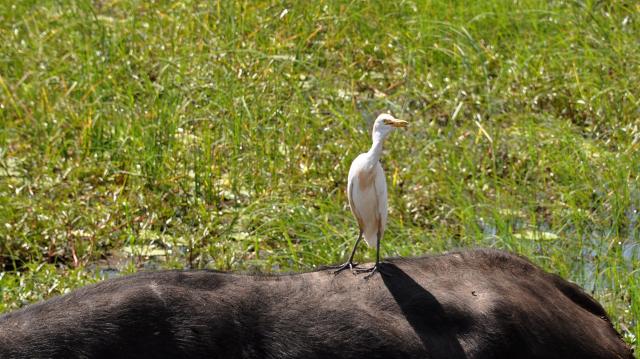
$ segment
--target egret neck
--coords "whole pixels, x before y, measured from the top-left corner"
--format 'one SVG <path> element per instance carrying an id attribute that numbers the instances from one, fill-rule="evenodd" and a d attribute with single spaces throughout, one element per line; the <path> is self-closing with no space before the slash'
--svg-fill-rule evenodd
<path id="1" fill-rule="evenodd" d="M 386 136 L 378 132 L 374 132 L 372 136 L 372 142 L 373 140 L 372 146 L 368 152 L 367 151 L 368 157 L 368 165 L 373 166 L 378 163 L 383 151 L 383 143 Z"/>

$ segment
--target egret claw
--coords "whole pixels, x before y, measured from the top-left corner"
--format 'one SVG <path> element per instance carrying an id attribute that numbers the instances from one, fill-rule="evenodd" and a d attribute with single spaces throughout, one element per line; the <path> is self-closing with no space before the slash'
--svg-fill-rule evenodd
<path id="1" fill-rule="evenodd" d="M 363 273 L 370 272 L 363 278 L 366 280 L 373 276 L 376 272 L 379 272 L 382 276 L 382 274 L 386 275 L 391 276 L 387 271 L 386 274 L 383 268 L 382 263 L 379 263 L 369 268 L 360 268 L 354 269 L 354 272 L 359 273 Z"/>
<path id="2" fill-rule="evenodd" d="M 337 270 L 333 271 L 333 274 L 336 275 L 342 271 L 347 269 L 347 268 L 351 270 L 353 272 L 355 267 L 357 266 L 357 263 L 349 262 L 347 262 L 342 265 L 336 267 L 332 267 L 331 269 L 335 269 Z"/>

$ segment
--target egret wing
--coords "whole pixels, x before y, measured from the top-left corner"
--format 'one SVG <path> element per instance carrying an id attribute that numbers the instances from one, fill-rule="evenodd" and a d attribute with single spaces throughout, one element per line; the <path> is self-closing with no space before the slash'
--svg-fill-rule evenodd
<path id="1" fill-rule="evenodd" d="M 379 226 L 379 230 L 382 235 L 386 226 L 387 218 L 388 207 L 387 198 L 387 185 L 385 175 L 381 165 L 378 162 L 375 169 L 375 188 L 378 208 L 377 208 L 380 220 Z"/>
<path id="2" fill-rule="evenodd" d="M 356 219 L 358 223 L 359 228 L 362 232 L 364 224 L 362 216 L 358 210 L 358 203 L 355 201 L 360 197 L 355 194 L 356 190 L 355 188 L 356 176 L 358 172 L 360 164 L 360 160 L 362 155 L 360 155 L 351 164 L 348 176 L 347 191 L 347 196 L 350 209 L 352 213 Z"/>
<path id="3" fill-rule="evenodd" d="M 361 230 L 362 225 L 361 222 L 362 222 L 360 217 L 356 209 L 353 197 L 353 181 L 350 177 L 347 184 L 347 196 L 350 209 L 352 213 L 358 222 L 358 224 Z"/>

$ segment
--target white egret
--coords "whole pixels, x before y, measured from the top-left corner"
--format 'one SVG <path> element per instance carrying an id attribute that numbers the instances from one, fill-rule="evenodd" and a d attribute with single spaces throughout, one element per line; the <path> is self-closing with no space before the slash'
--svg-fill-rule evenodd
<path id="1" fill-rule="evenodd" d="M 383 142 L 393 129 L 407 126 L 408 122 L 394 118 L 391 114 L 381 114 L 375 120 L 372 133 L 373 144 L 368 152 L 360 154 L 352 163 L 348 174 L 347 195 L 350 208 L 358 223 L 359 229 L 359 234 L 348 261 L 337 269 L 335 274 L 347 268 L 354 269 L 353 259 L 358 245 L 363 236 L 368 246 L 376 246 L 376 262 L 373 267 L 365 269 L 355 269 L 356 272 L 371 272 L 367 278 L 380 269 L 379 250 L 387 219 L 387 188 L 385 175 L 379 160 L 382 154 Z"/>

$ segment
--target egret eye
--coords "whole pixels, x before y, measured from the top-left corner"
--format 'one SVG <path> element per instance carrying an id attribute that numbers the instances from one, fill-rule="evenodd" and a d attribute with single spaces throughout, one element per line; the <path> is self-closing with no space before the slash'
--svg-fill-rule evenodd
<path id="1" fill-rule="evenodd" d="M 394 122 L 390 119 L 384 119 L 383 122 L 386 125 L 390 125 Z"/>

